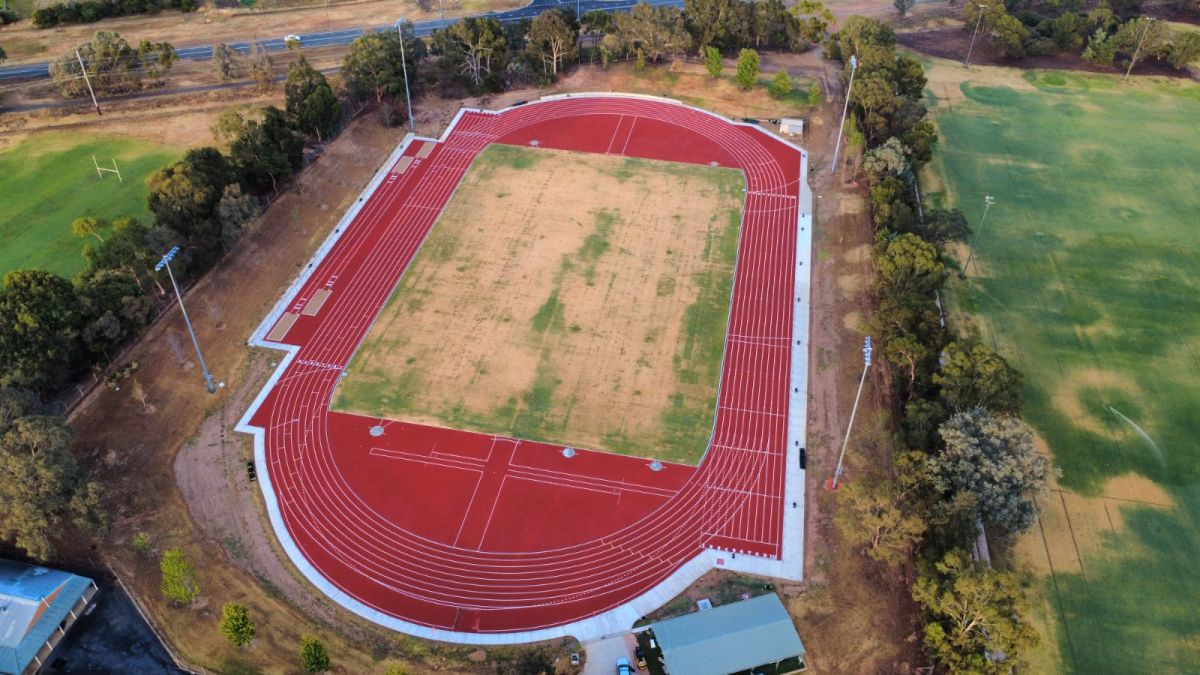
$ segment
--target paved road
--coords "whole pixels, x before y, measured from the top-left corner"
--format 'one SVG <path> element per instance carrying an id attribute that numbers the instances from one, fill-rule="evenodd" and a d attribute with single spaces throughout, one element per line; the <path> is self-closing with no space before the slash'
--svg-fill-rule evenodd
<path id="1" fill-rule="evenodd" d="M 504 23 L 535 17 L 546 9 L 563 6 L 578 9 L 581 13 L 596 9 L 611 11 L 627 11 L 638 3 L 634 0 L 533 0 L 530 4 L 522 8 L 501 12 L 489 12 L 482 16 L 492 16 Z M 298 35 L 304 47 L 317 47 L 347 45 L 368 30 L 382 31 L 395 29 L 391 24 Z M 0 68 L 0 81 L 7 80 L 49 77 L 49 61 Z M 178 58 L 192 60 L 207 60 L 211 58 L 213 45 L 208 44 L 181 48 L 177 50 Z M 429 35 L 436 29 L 443 28 L 457 21 L 457 17 L 415 23 L 415 31 L 418 36 L 424 37 Z M 282 37 L 271 39 L 261 40 L 257 43 L 267 51 L 280 51 L 287 48 Z M 683 7 L 683 0 L 642 0 L 648 4 Z M 249 53 L 251 41 L 243 41 L 229 44 L 241 53 Z"/>

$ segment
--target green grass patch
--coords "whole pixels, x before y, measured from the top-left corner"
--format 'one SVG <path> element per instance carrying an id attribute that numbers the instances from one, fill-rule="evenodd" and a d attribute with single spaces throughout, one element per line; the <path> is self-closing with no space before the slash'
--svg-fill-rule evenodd
<path id="1" fill-rule="evenodd" d="M 81 250 L 88 242 L 74 236 L 70 226 L 77 217 L 90 216 L 111 220 L 129 215 L 148 222 L 145 180 L 151 173 L 182 156 L 177 150 L 145 142 L 113 137 L 93 137 L 55 132 L 35 135 L 0 153 L 0 176 L 4 176 L 3 195 L 0 204 L 0 274 L 19 268 L 39 268 L 70 277 L 84 268 Z M 92 163 L 93 154 L 103 167 L 116 158 L 124 182 L 107 173 L 99 179 Z"/>
<path id="2" fill-rule="evenodd" d="M 564 319 L 564 307 L 559 298 L 560 290 L 555 288 L 531 319 L 531 326 L 535 336 L 540 336 L 550 329 L 561 330 Z"/>
<path id="3" fill-rule="evenodd" d="M 933 168 L 946 187 L 931 199 L 961 207 L 972 223 L 979 223 L 985 193 L 996 198 L 975 252 L 983 273 L 951 288 L 951 307 L 1025 373 L 1025 416 L 1052 448 L 1063 486 L 1088 494 L 1099 494 L 1107 480 L 1133 471 L 1165 488 L 1179 506 L 1172 510 L 1121 506 L 1127 529 L 1107 536 L 1105 552 L 1084 562 L 1086 576 L 1061 572 L 1042 589 L 1060 611 L 1059 647 L 1067 668 L 1075 672 L 1185 672 L 1200 662 L 1200 586 L 1194 573 L 1200 550 L 1200 323 L 1200 170 L 1196 169 L 1200 148 L 1200 86 L 1145 78 L 1124 86 L 1111 75 L 1032 71 L 1023 76 L 1036 90 L 962 84 L 965 100 L 937 110 L 941 139 Z"/>

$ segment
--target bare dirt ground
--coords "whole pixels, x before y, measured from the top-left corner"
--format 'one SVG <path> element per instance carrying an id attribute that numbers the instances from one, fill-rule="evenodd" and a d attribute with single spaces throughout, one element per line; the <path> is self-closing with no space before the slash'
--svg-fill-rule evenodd
<path id="1" fill-rule="evenodd" d="M 730 170 L 562 151 L 492 146 L 475 161 L 339 385 L 336 408 L 570 445 L 694 463 L 702 455 L 710 433 L 744 185 L 742 174 Z M 691 412 L 683 422 L 670 413 L 681 409 Z"/>
<path id="2" fill-rule="evenodd" d="M 97 116 L 92 109 L 72 111 L 46 111 L 18 115 L 12 114 L 0 116 L 0 150 L 20 142 L 25 136 L 45 131 L 67 131 L 78 129 L 93 133 L 134 138 L 173 147 L 185 148 L 213 144 L 212 126 L 222 111 L 238 105 L 249 106 L 282 105 L 282 88 L 266 92 L 240 90 L 233 92 L 215 92 L 163 99 L 131 101 L 115 105 L 105 105 L 105 115 Z"/>
<path id="3" fill-rule="evenodd" d="M 49 29 L 36 29 L 28 19 L 0 28 L 0 41 L 8 54 L 6 65 L 52 60 L 77 45 L 88 41 L 96 31 L 115 31 L 135 46 L 140 40 L 167 41 L 177 48 L 197 45 L 279 38 L 289 34 L 300 34 L 388 24 L 403 16 L 415 22 L 439 17 L 439 12 L 421 10 L 415 0 L 367 0 L 282 10 L 258 11 L 243 9 L 205 9 L 192 13 L 165 11 L 159 14 L 107 19 L 97 23 L 61 26 Z M 447 16 L 518 7 L 526 3 L 522 0 L 469 0 L 459 3 L 447 2 Z"/>

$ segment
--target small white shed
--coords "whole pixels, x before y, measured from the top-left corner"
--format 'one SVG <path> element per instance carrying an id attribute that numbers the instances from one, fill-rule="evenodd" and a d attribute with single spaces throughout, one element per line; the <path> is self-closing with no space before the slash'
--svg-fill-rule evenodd
<path id="1" fill-rule="evenodd" d="M 804 120 L 799 118 L 782 118 L 780 121 L 780 133 L 785 135 L 796 136 L 803 136 L 804 124 Z"/>

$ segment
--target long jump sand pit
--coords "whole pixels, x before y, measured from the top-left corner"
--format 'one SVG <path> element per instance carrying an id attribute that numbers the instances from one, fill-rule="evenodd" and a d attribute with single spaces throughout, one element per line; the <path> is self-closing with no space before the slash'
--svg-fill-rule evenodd
<path id="1" fill-rule="evenodd" d="M 333 407 L 346 411 L 696 464 L 703 453 L 712 427 L 745 187 L 744 175 L 738 170 L 552 150 L 492 144 L 476 159 L 355 357 L 337 390 Z"/>

